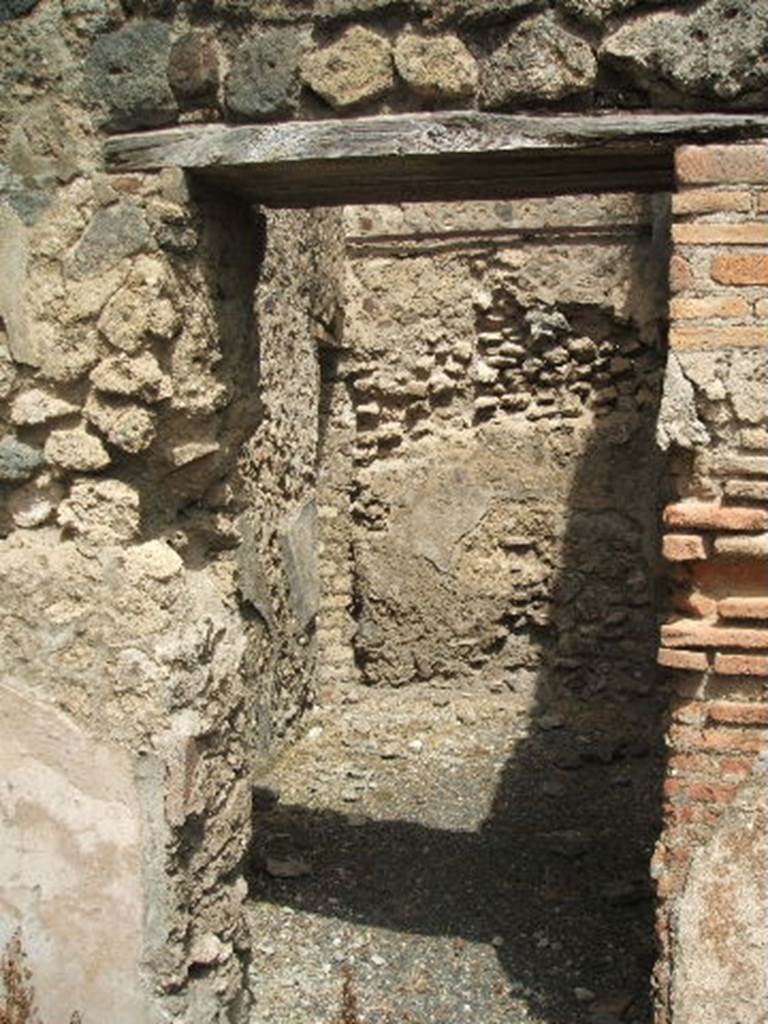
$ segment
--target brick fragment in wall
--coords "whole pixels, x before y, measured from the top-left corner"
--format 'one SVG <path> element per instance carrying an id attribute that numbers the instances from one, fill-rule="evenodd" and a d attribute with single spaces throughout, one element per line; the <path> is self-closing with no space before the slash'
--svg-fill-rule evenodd
<path id="1" fill-rule="evenodd" d="M 717 600 L 696 589 L 685 592 L 674 594 L 673 601 L 675 608 L 694 616 L 704 618 L 713 617 L 717 612 Z"/>
<path id="2" fill-rule="evenodd" d="M 737 787 L 735 783 L 726 783 L 684 780 L 680 779 L 667 779 L 664 784 L 663 791 L 665 797 L 681 801 L 691 801 L 705 803 L 722 803 L 732 799 Z"/>
<path id="3" fill-rule="evenodd" d="M 666 624 L 661 627 L 661 637 L 663 645 L 671 647 L 739 648 L 752 649 L 768 649 L 768 629 L 743 628 L 712 625 L 689 619 Z"/>
<path id="4" fill-rule="evenodd" d="M 753 253 L 741 253 L 736 252 L 713 256 L 711 263 L 711 274 L 712 280 L 720 284 L 729 285 L 755 285 L 760 286 L 768 284 L 768 255 Z"/>
<path id="5" fill-rule="evenodd" d="M 725 482 L 725 492 L 726 496 L 741 500 L 768 501 L 768 481 L 734 480 Z"/>
<path id="6" fill-rule="evenodd" d="M 694 222 L 674 224 L 672 228 L 672 241 L 680 245 L 763 245 L 768 243 L 768 223 L 758 222 L 732 224 L 728 223 L 711 223 Z"/>
<path id="7" fill-rule="evenodd" d="M 715 555 L 735 558 L 754 559 L 763 561 L 768 560 L 768 534 L 758 534 L 760 535 L 728 536 L 716 537 L 714 541 Z"/>
<path id="8" fill-rule="evenodd" d="M 672 319 L 700 319 L 745 318 L 751 314 L 751 306 L 747 299 L 737 295 L 723 295 L 725 296 L 693 297 L 674 297 L 670 303 L 670 315 Z"/>
<path id="9" fill-rule="evenodd" d="M 732 454 L 718 456 L 713 460 L 712 469 L 717 475 L 738 477 L 751 476 L 763 476 L 768 477 L 768 456 L 763 456 Z"/>
<path id="10" fill-rule="evenodd" d="M 749 212 L 752 207 L 753 197 L 751 192 L 740 190 L 719 191 L 711 189 L 693 189 L 672 194 L 672 212 L 676 215 L 703 214 L 726 212 Z"/>
<path id="11" fill-rule="evenodd" d="M 685 184 L 768 184 L 768 145 L 747 145 L 726 145 L 682 146 L 676 151 L 675 158 L 677 180 Z"/>
<path id="12" fill-rule="evenodd" d="M 658 653 L 657 660 L 659 665 L 663 667 L 688 671 L 706 671 L 709 666 L 708 656 L 702 652 L 661 648 Z"/>
<path id="13" fill-rule="evenodd" d="M 737 654 L 724 654 L 716 653 L 714 663 L 715 671 L 724 675 L 753 676 L 762 678 L 768 676 L 768 656 Z"/>
<path id="14" fill-rule="evenodd" d="M 735 348 L 744 348 L 768 346 L 768 325 L 762 326 L 725 324 L 715 327 L 673 327 L 668 334 L 671 348 L 677 350 L 705 350 Z"/>
<path id="15" fill-rule="evenodd" d="M 768 725 L 768 704 L 760 702 L 745 703 L 723 702 L 713 702 L 707 706 L 707 717 L 710 721 L 736 725 L 759 726 Z"/>
<path id="16" fill-rule="evenodd" d="M 719 777 L 731 775 L 744 777 L 751 772 L 754 761 L 750 758 L 733 758 L 700 754 L 690 754 L 672 753 L 668 760 L 668 767 L 671 774 L 713 775 Z"/>
<path id="17" fill-rule="evenodd" d="M 760 753 L 768 748 L 768 735 L 763 730 L 753 731 L 723 727 L 698 728 L 680 724 L 674 724 L 670 727 L 668 738 L 671 745 L 682 750 L 718 751 L 740 753 Z"/>
<path id="18" fill-rule="evenodd" d="M 729 597 L 719 602 L 718 609 L 720 616 L 727 618 L 768 619 L 768 597 Z M 768 590 L 768 572 L 766 572 L 766 590 Z"/>
<path id="19" fill-rule="evenodd" d="M 701 560 L 708 558 L 707 547 L 703 538 L 697 534 L 668 534 L 663 537 L 662 548 L 662 554 L 667 561 L 679 562 Z"/>
<path id="20" fill-rule="evenodd" d="M 768 512 L 760 509 L 741 508 L 693 502 L 668 505 L 663 514 L 664 524 L 669 527 L 710 530 L 724 529 L 738 531 L 753 530 L 758 531 L 768 529 Z"/>

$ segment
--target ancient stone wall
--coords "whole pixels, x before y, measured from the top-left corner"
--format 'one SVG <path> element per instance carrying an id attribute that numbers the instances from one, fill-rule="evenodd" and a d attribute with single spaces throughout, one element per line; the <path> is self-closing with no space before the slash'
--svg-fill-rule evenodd
<path id="1" fill-rule="evenodd" d="M 254 121 L 466 106 L 490 110 L 635 108 L 760 109 L 766 100 L 768 11 L 754 0 L 705 0 L 664 5 L 623 0 L 266 0 L 257 4 L 227 0 L 0 0 L 0 564 L 3 697 L 25 720 L 3 717 L 4 752 L 25 750 L 2 797 L 4 905 L 0 943 L 21 925 L 46 1016 L 75 1011 L 127 1021 L 245 1019 L 242 857 L 248 841 L 250 768 L 311 701 L 318 652 L 353 671 L 352 650 L 369 678 L 402 683 L 425 671 L 493 671 L 514 656 L 522 667 L 543 649 L 577 678 L 597 640 L 616 647 L 618 661 L 588 671 L 593 688 L 619 664 L 629 672 L 650 646 L 651 567 L 650 490 L 635 524 L 615 515 L 637 492 L 609 473 L 618 444 L 643 481 L 653 478 L 656 457 L 644 443 L 658 391 L 659 349 L 636 297 L 647 288 L 632 244 L 617 264 L 596 260 L 575 293 L 552 290 L 553 279 L 573 276 L 574 253 L 538 265 L 503 247 L 494 255 L 372 254 L 370 232 L 349 263 L 349 347 L 339 314 L 340 226 L 336 216 L 300 213 L 261 216 L 241 204 L 200 192 L 175 173 L 105 175 L 101 150 L 107 133 L 192 121 Z M 753 509 L 761 493 L 763 310 L 760 232 L 749 239 L 678 235 L 676 318 L 705 317 L 682 332 L 667 374 L 661 437 L 697 455 L 677 460 L 681 496 L 716 503 L 722 493 Z M 456 536 L 471 538 L 477 497 L 487 509 L 475 552 L 488 574 L 461 563 L 478 609 L 498 615 L 493 632 L 477 631 L 454 600 L 450 624 L 465 645 L 449 649 L 447 631 L 405 663 L 376 605 L 383 521 L 404 524 L 436 515 L 439 530 L 408 583 L 412 597 L 443 581 Z M 109 908 L 131 907 L 110 980 L 71 968 L 73 935 L 91 934 L 79 965 L 109 930 L 88 898 L 109 885 Z M 532 475 L 520 497 L 505 455 L 508 445 L 530 463 L 546 426 L 545 464 L 559 484 L 555 502 Z M 348 534 L 326 530 L 326 556 L 357 546 L 362 574 L 330 556 L 316 568 L 314 539 L 341 510 Z M 461 475 L 472 500 L 446 510 L 428 489 L 438 468 L 441 493 Z M 12 874 L 34 841 L 54 887 L 40 890 L 31 873 Z M 581 565 L 585 612 L 550 618 L 553 606 L 578 607 L 563 566 Z M 416 280 L 431 299 L 426 326 L 403 320 Z M 630 302 L 625 276 L 612 293 L 586 296 L 596 278 L 618 272 L 638 282 Z M 519 604 L 503 608 L 502 566 L 520 571 Z M 710 285 L 708 244 L 738 246 Z M 602 611 L 623 580 L 632 584 L 638 607 Z M 394 468 L 404 454 L 422 489 L 405 495 Z M 375 276 L 386 273 L 396 313 L 389 329 Z M 479 495 L 477 454 L 497 477 L 492 494 Z M 348 470 L 360 484 L 349 516 L 340 480 Z M 396 369 L 407 337 L 414 353 L 403 380 Z M 698 304 L 714 290 L 729 320 Z M 437 301 L 442 287 L 463 296 L 456 308 Z M 502 523 L 501 502 L 511 497 L 518 520 Z M 698 736 L 758 735 L 719 726 Z M 740 217 L 704 212 L 702 227 Z M 463 439 L 444 460 L 446 439 L 459 429 Z M 608 551 L 593 552 L 595 530 L 609 539 Z M 748 224 L 765 222 L 763 207 L 749 207 Z M 727 182 L 756 181 L 729 165 Z M 106 775 L 97 793 L 84 765 Z M 708 348 L 727 326 L 730 348 Z M 563 519 L 568 490 L 579 514 Z M 312 502 L 319 458 L 323 495 Z M 523 521 L 538 516 L 534 546 Z M 322 597 L 314 573 L 332 577 Z M 572 474 L 573 460 L 596 471 Z"/>
<path id="2" fill-rule="evenodd" d="M 332 657 L 325 678 L 342 671 L 344 646 L 363 682 L 394 685 L 441 679 L 460 687 L 537 676 L 546 666 L 585 693 L 603 686 L 650 688 L 655 645 L 656 535 L 661 467 L 652 442 L 664 363 L 660 314 L 665 305 L 666 229 L 664 207 L 647 200 L 614 198 L 358 210 L 347 214 L 348 265 L 342 345 L 329 369 L 329 434 L 321 458 L 321 504 L 332 507 L 323 523 L 324 611 L 318 629 Z M 602 549 L 590 538 L 603 534 Z"/>
<path id="3" fill-rule="evenodd" d="M 764 1019 L 766 1002 L 766 893 L 765 754 L 768 749 L 766 693 L 768 634 L 768 531 L 768 322 L 765 307 L 768 174 L 768 145 L 681 149 L 676 166 L 682 190 L 674 197 L 671 351 L 660 424 L 660 442 L 674 452 L 679 501 L 665 509 L 664 553 L 673 568 L 674 611 L 661 631 L 660 664 L 672 670 L 673 683 L 664 830 L 653 862 L 660 896 L 659 933 L 664 953 L 656 974 L 661 999 L 659 1020 L 732 1022 Z"/>

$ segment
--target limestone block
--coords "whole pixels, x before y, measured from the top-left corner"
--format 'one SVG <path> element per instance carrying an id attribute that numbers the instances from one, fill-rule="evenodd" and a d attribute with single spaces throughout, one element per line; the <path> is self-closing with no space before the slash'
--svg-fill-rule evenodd
<path id="1" fill-rule="evenodd" d="M 171 396 L 172 390 L 170 379 L 162 372 L 156 359 L 149 352 L 133 357 L 121 354 L 107 357 L 98 364 L 91 373 L 90 377 L 96 389 L 105 393 L 128 397 L 136 397 L 148 402 L 158 402 Z"/>
<path id="2" fill-rule="evenodd" d="M 177 109 L 166 71 L 170 49 L 170 27 L 154 20 L 136 20 L 113 32 L 100 36 L 94 44 L 85 64 L 86 83 L 93 98 L 106 104 L 105 128 L 111 131 L 123 131 L 172 123 L 176 119 Z"/>
<path id="3" fill-rule="evenodd" d="M 69 430 L 57 430 L 52 432 L 45 444 L 44 453 L 49 462 L 63 469 L 83 471 L 96 471 L 108 465 L 111 460 L 109 454 L 99 438 L 89 433 L 81 427 Z"/>
<path id="4" fill-rule="evenodd" d="M 563 28 L 547 13 L 528 18 L 509 32 L 505 40 L 481 65 L 481 103 L 485 108 L 500 109 L 525 101 L 552 102 L 588 91 L 593 87 L 597 71 L 597 64 L 591 47 L 579 37 Z"/>
<path id="5" fill-rule="evenodd" d="M 707 0 L 689 10 L 653 12 L 631 20 L 617 29 L 605 39 L 600 50 L 600 58 L 630 77 L 637 86 L 650 92 L 652 102 L 672 104 L 679 95 L 690 95 L 723 101 L 758 92 L 768 86 L 768 62 L 764 42 L 768 28 L 768 6 L 751 0 Z"/>
<path id="6" fill-rule="evenodd" d="M 11 421 L 18 425 L 37 425 L 78 412 L 78 407 L 48 392 L 36 388 L 31 390 L 20 393 L 14 401 L 11 407 Z"/>
<path id="7" fill-rule="evenodd" d="M 12 437 L 5 437 L 0 442 L 0 481 L 13 483 L 27 480 L 39 469 L 45 464 L 45 457 L 39 449 L 23 443 Z"/>
<path id="8" fill-rule="evenodd" d="M 394 82 L 391 45 L 384 37 L 370 29 L 353 25 L 337 41 L 322 49 L 308 54 L 301 63 L 301 74 L 304 82 L 335 109 L 344 110 L 379 99 L 392 89 Z"/>
<path id="9" fill-rule="evenodd" d="M 227 78 L 225 88 L 227 108 L 236 116 L 251 120 L 266 120 L 291 113 L 295 107 L 299 91 L 298 64 L 306 42 L 306 34 L 298 29 L 286 28 L 268 31 L 242 43 L 235 55 L 232 68 Z"/>
<path id="10" fill-rule="evenodd" d="M 77 1011 L 84 1020 L 119 1020 L 123 1024 L 144 1024 L 154 1017 L 139 973 L 144 954 L 143 813 L 134 766 L 128 753 L 90 738 L 52 706 L 4 683 L 0 685 L 0 774 L 4 780 L 0 809 L 0 948 L 4 948 L 16 929 L 20 928 L 42 1020 L 67 1020 Z"/>
<path id="11" fill-rule="evenodd" d="M 143 451 L 151 445 L 155 437 L 155 417 L 148 409 L 131 402 L 117 404 L 111 403 L 93 394 L 86 404 L 84 411 L 85 418 L 114 445 L 129 453 L 134 454 Z"/>
<path id="12" fill-rule="evenodd" d="M 124 543 L 135 538 L 139 530 L 139 496 L 133 488 L 117 480 L 97 480 L 79 479 L 73 484 L 69 497 L 59 507 L 58 522 L 65 530 L 94 544 L 115 544 Z"/>
<path id="13" fill-rule="evenodd" d="M 451 35 L 424 36 L 409 32 L 401 35 L 397 41 L 394 54 L 395 63 L 400 76 L 416 93 L 428 99 L 445 100 L 456 100 L 473 96 L 478 80 L 478 67 L 474 57 L 458 37 Z"/>

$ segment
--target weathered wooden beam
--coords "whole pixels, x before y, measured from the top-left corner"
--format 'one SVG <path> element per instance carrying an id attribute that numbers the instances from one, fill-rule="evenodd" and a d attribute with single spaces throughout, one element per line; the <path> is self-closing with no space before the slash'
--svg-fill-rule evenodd
<path id="1" fill-rule="evenodd" d="M 686 142 L 711 142 L 768 137 L 768 114 L 700 114 L 506 115 L 469 112 L 452 112 L 241 126 L 213 125 L 181 127 L 112 137 L 106 144 L 107 166 L 114 171 L 145 171 L 177 166 L 216 186 L 264 205 L 290 207 L 415 200 L 531 197 L 558 194 L 618 191 L 665 191 L 673 188 L 673 155 L 675 147 Z"/>

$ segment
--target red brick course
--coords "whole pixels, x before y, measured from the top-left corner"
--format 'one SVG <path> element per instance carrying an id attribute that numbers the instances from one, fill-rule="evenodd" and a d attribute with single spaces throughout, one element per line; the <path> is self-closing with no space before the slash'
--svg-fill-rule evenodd
<path id="1" fill-rule="evenodd" d="M 732 648 L 768 650 L 768 629 L 744 628 L 714 625 L 694 619 L 685 619 L 663 625 L 661 631 L 662 643 L 666 646 L 678 648 Z"/>
<path id="2" fill-rule="evenodd" d="M 712 260 L 710 270 L 712 278 L 717 283 L 729 285 L 763 285 L 768 284 L 768 254 L 746 253 L 729 253 L 715 256 Z"/>
<path id="3" fill-rule="evenodd" d="M 696 560 L 703 560 L 707 558 L 707 549 L 703 538 L 697 535 L 676 535 L 672 534 L 664 536 L 662 544 L 662 553 L 667 560 L 676 562 Z"/>
<path id="4" fill-rule="evenodd" d="M 768 597 L 729 597 L 720 601 L 718 605 L 718 611 L 721 617 L 726 618 L 753 619 L 768 619 Z M 765 583 L 768 585 L 768 578 Z"/>
<path id="5" fill-rule="evenodd" d="M 726 145 L 684 146 L 678 149 L 676 155 L 676 170 L 678 181 L 684 184 L 761 184 L 768 183 L 768 145 Z"/>
<path id="6" fill-rule="evenodd" d="M 748 531 L 752 530 L 759 531 L 768 529 L 768 510 L 733 507 L 691 502 L 671 505 L 665 509 L 663 519 L 665 526 L 691 529 Z"/>
<path id="7" fill-rule="evenodd" d="M 768 678 L 768 656 L 736 654 L 724 654 L 716 653 L 714 663 L 714 668 L 717 673 L 724 675 L 740 675 L 762 677 Z"/>

